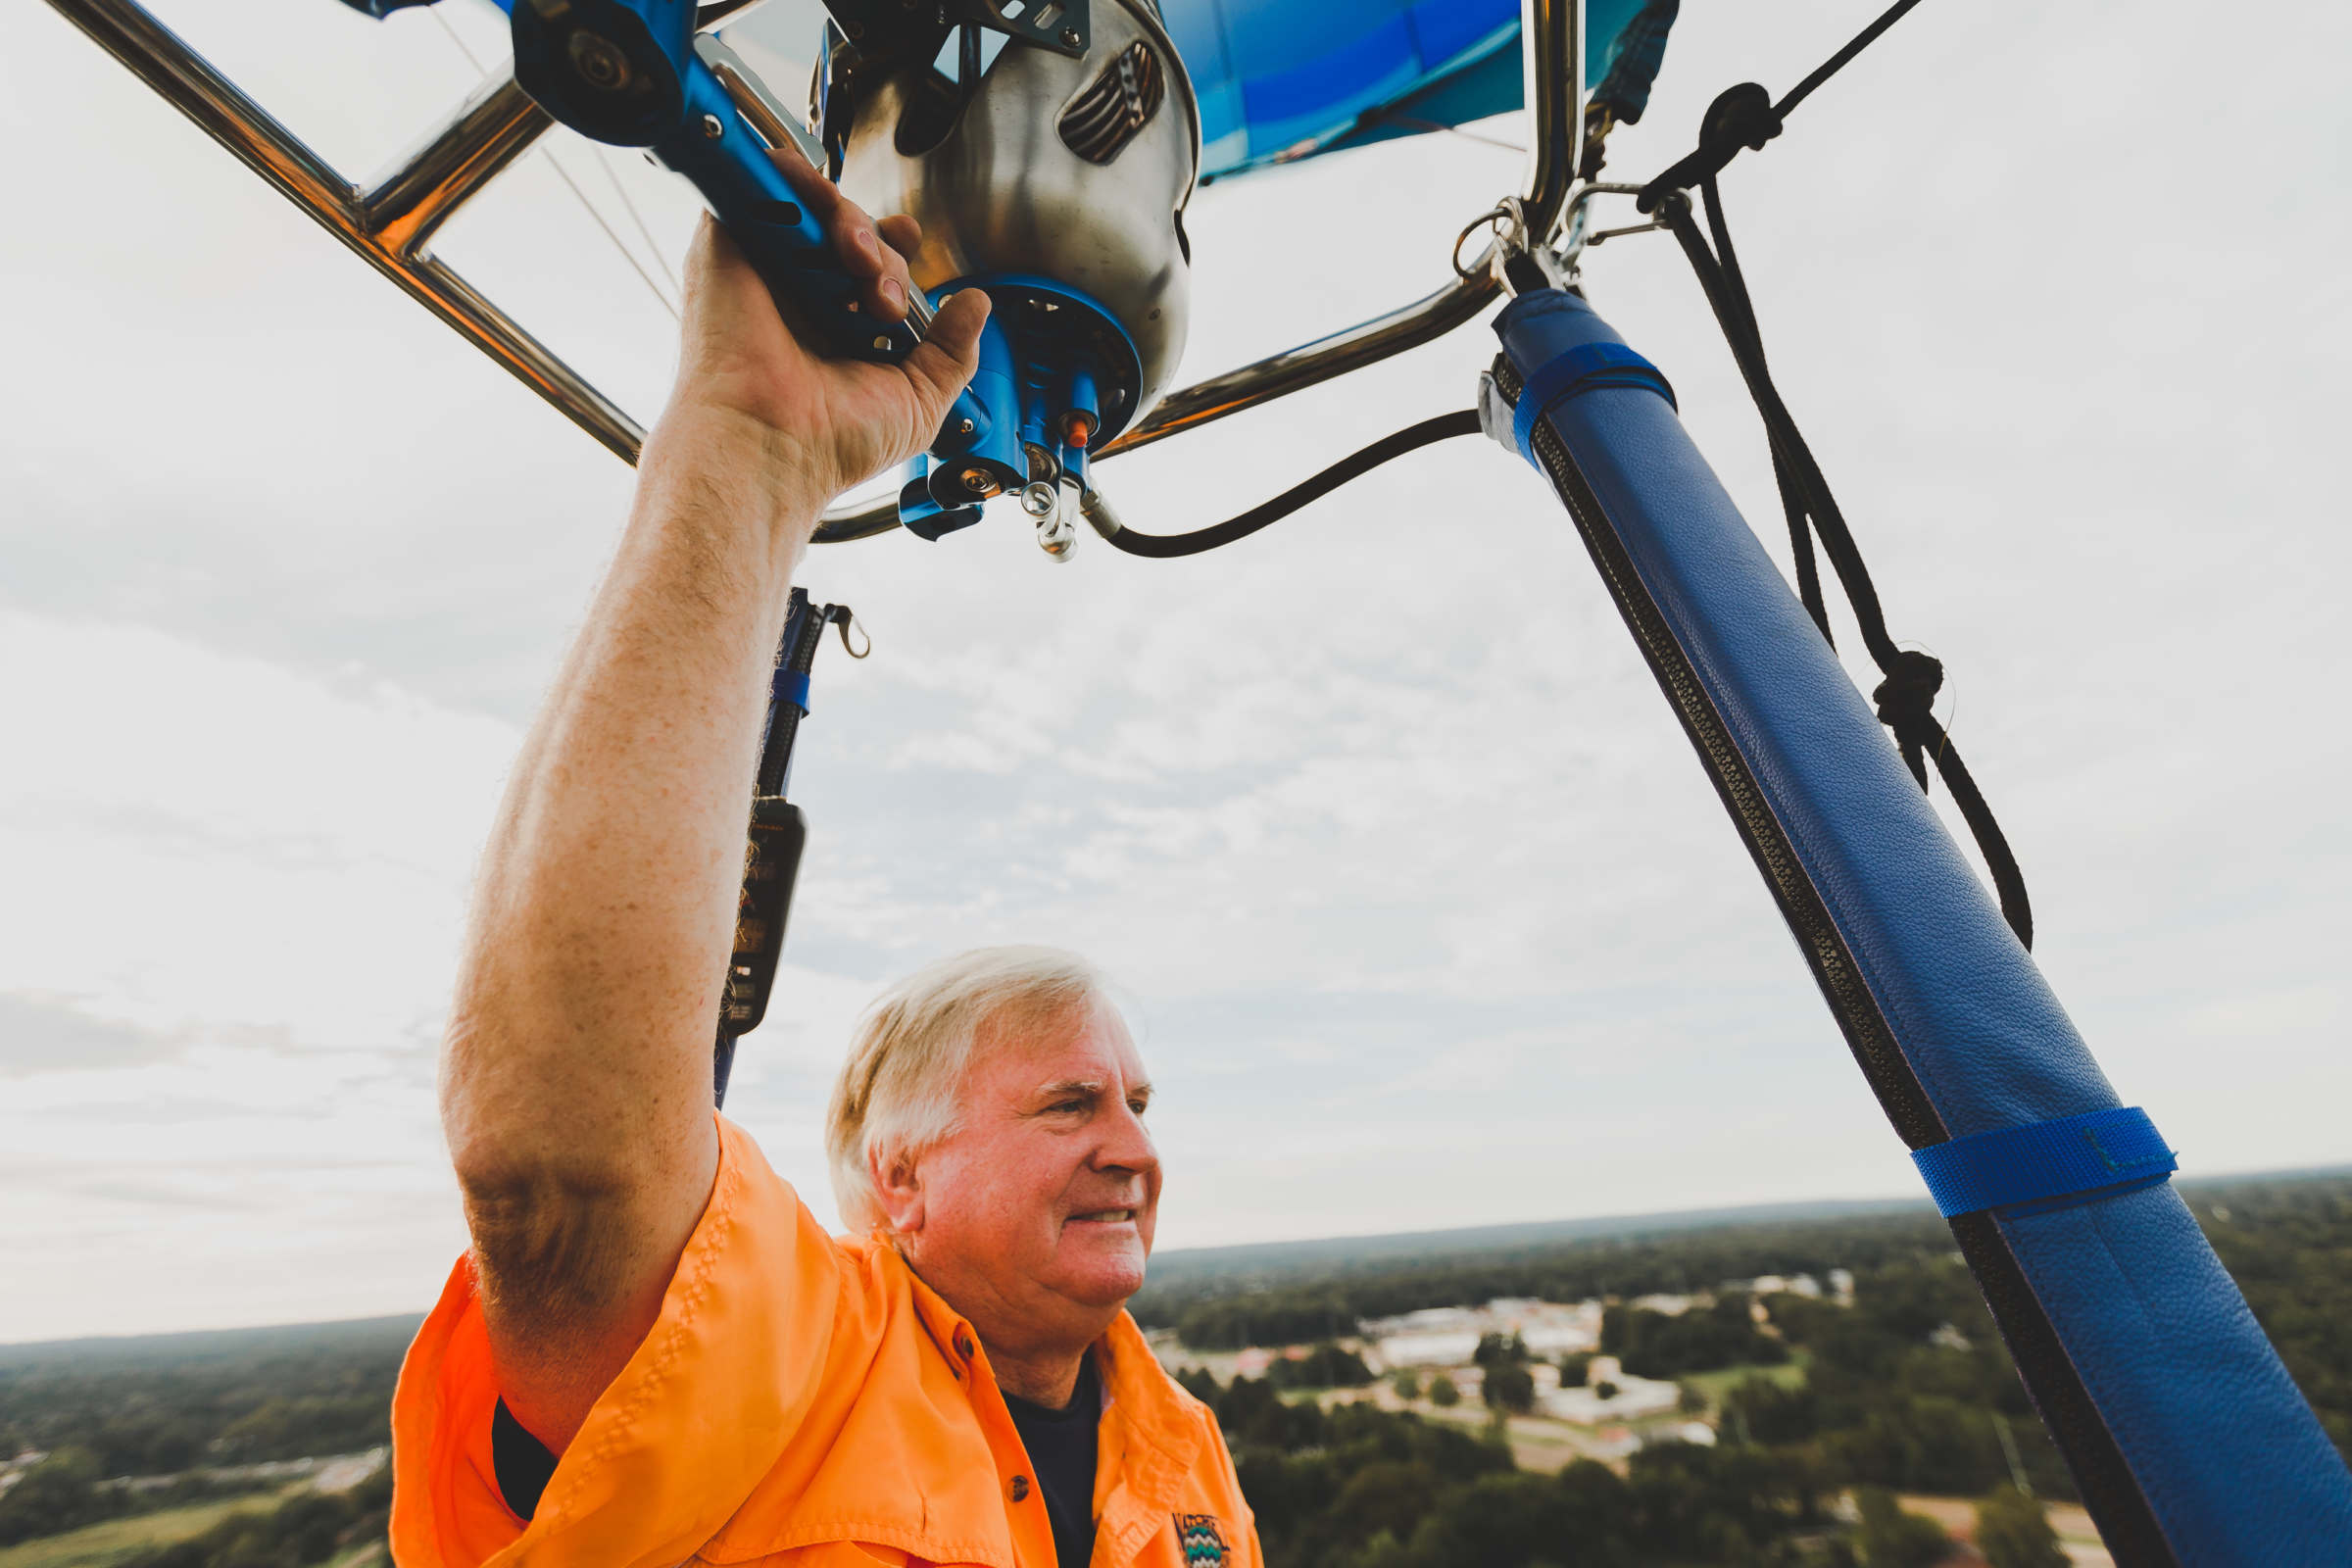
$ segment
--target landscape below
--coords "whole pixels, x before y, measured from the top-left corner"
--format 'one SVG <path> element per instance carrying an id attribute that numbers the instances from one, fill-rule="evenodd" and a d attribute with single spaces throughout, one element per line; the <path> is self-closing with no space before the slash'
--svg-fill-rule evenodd
<path id="1" fill-rule="evenodd" d="M 1637 1565 L 1964 1565 L 2038 1568 L 2106 1563 L 1943 1225 L 1924 1206 L 1878 1204 L 1669 1216 L 1167 1253 L 1132 1308 L 1181 1381 L 1218 1412 L 1273 1568 L 1616 1568 Z M 0 1348 L 0 1568 L 357 1568 L 385 1561 L 387 1401 L 415 1317 L 232 1332 Z M 2189 1186 L 2184 1195 L 2336 1444 L 2352 1452 L 2352 1179 L 2328 1173 Z"/>

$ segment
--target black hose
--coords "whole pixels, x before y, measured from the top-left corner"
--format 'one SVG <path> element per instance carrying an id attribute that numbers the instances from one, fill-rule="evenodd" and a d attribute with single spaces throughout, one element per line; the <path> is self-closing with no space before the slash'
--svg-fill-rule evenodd
<path id="1" fill-rule="evenodd" d="M 1126 553 L 1140 557 L 1165 559 L 1196 555 L 1247 537 L 1351 480 L 1399 456 L 1444 439 L 1482 432 L 1477 411 L 1466 410 L 1431 417 L 1374 442 L 1271 500 L 1227 521 L 1178 535 L 1152 535 L 1121 527 L 1106 536 L 1109 544 Z"/>
<path id="2" fill-rule="evenodd" d="M 898 494 L 891 493 L 852 514 L 829 515 L 820 521 L 811 538 L 813 544 L 837 544 L 877 536 L 900 526 Z"/>

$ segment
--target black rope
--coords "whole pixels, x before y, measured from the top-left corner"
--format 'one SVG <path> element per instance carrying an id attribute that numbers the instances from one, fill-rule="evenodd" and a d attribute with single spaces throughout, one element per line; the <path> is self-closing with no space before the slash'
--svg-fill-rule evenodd
<path id="1" fill-rule="evenodd" d="M 1920 0 L 1898 0 L 1775 105 L 1775 117 L 1784 118 L 1816 89 L 1833 76 L 1917 4 Z"/>
<path id="2" fill-rule="evenodd" d="M 1802 489 L 1776 442 L 1773 448 L 1775 477 L 1787 519 L 1801 603 L 1827 641 L 1836 646 L 1822 591 Z M 1721 221 L 1714 175 L 1709 175 L 1704 185 L 1709 195 L 1708 210 L 1716 256 L 1729 287 L 1724 291 L 1737 316 L 1737 327 L 1759 368 L 1766 365 L 1760 332 L 1727 226 Z M 1726 323 L 1727 335 L 1735 330 L 1734 324 Z"/>
<path id="3" fill-rule="evenodd" d="M 1786 115 L 1919 2 L 1900 0 L 1776 105 L 1757 83 L 1742 83 L 1718 96 L 1702 121 L 1698 148 L 1648 184 L 1639 198 L 1642 210 L 1657 214 L 1677 237 L 1705 294 L 1766 426 L 1790 537 L 1801 602 L 1826 640 L 1832 636 L 1812 546 L 1816 534 L 1849 601 L 1862 638 L 1883 678 L 1872 694 L 1879 719 L 1891 730 L 1906 766 L 1925 791 L 1932 760 L 1978 844 L 1991 875 L 2004 916 L 2025 947 L 2032 948 L 2033 920 L 2027 888 L 2011 848 L 1957 749 L 1932 710 L 1943 680 L 1943 664 L 1929 654 L 1896 647 L 1872 579 L 1825 476 L 1771 377 L 1756 317 L 1725 219 L 1717 175 L 1741 148 L 1759 149 L 1780 132 Z M 1693 184 L 1700 192 L 1708 231 L 1701 235 L 1687 191 Z"/>
<path id="4" fill-rule="evenodd" d="M 1721 172 L 1742 148 L 1758 150 L 1781 133 L 1786 116 L 1917 5 L 1920 0 L 1898 0 L 1776 104 L 1760 83 L 1741 83 L 1721 94 L 1703 117 L 1698 146 L 1644 186 L 1636 204 L 1642 213 L 1654 213 L 1671 192 L 1688 189 Z"/>
<path id="5" fill-rule="evenodd" d="M 1123 527 L 1106 536 L 1108 544 L 1138 557 L 1168 559 L 1199 554 L 1249 536 L 1349 481 L 1401 455 L 1447 438 L 1481 433 L 1478 412 L 1466 410 L 1420 421 L 1367 446 L 1269 501 L 1227 521 L 1179 535 L 1151 535 Z"/>

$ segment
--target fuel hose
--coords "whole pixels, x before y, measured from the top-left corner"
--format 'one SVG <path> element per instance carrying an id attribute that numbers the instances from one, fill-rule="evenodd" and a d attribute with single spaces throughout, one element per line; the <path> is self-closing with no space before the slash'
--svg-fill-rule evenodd
<path id="1" fill-rule="evenodd" d="M 1110 545 L 1128 554 L 1146 558 L 1168 559 L 1196 555 L 1245 538 L 1395 458 L 1445 439 L 1481 433 L 1479 414 L 1465 409 L 1420 421 L 1368 445 L 1278 496 L 1224 522 L 1181 534 L 1157 535 L 1138 532 L 1119 523 L 1097 494 L 1089 493 L 1083 514 Z"/>

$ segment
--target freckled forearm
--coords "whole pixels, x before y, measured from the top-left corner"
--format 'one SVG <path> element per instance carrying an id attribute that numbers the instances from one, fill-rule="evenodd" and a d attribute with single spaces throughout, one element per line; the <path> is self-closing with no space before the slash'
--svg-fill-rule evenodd
<path id="1" fill-rule="evenodd" d="M 732 923 L 766 680 L 792 573 L 819 507 L 770 434 L 741 421 L 698 417 L 664 424 L 648 443 L 631 518 L 613 562 L 519 758 L 485 856 L 444 1065 L 444 1112 L 462 1178 L 476 1170 L 495 1183 L 554 1163 L 594 1184 L 627 1168 L 700 1194 L 715 1152 L 709 1113 L 710 1052 Z"/>

